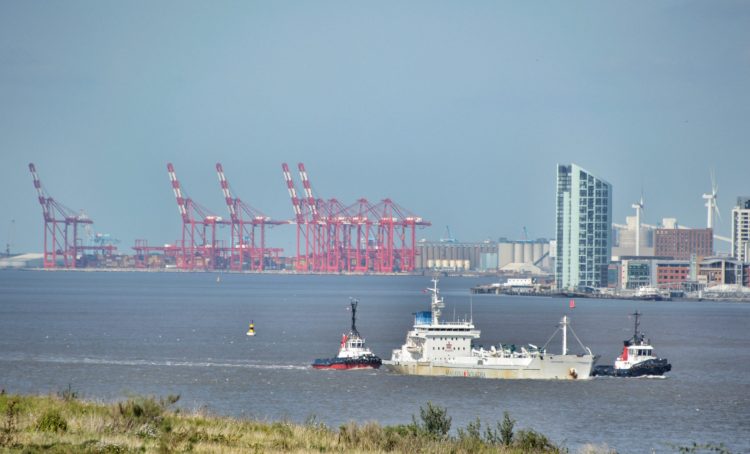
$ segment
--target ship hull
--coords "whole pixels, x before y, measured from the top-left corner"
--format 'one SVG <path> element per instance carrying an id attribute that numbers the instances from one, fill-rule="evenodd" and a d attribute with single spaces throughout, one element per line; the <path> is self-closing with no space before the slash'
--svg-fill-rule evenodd
<path id="1" fill-rule="evenodd" d="M 390 371 L 406 375 L 463 377 L 471 377 L 491 379 L 537 379 L 582 380 L 590 378 L 594 360 L 592 355 L 551 355 L 543 357 L 531 358 L 524 361 L 512 361 L 472 360 L 460 362 L 383 361 L 383 365 Z"/>
<path id="2" fill-rule="evenodd" d="M 646 376 L 662 376 L 671 370 L 671 366 L 666 359 L 651 359 L 634 365 L 628 369 L 617 369 L 612 366 L 597 366 L 592 373 L 593 376 L 637 377 Z"/>
<path id="3" fill-rule="evenodd" d="M 377 369 L 381 366 L 382 360 L 377 357 L 369 357 L 367 358 L 340 358 L 320 359 L 316 359 L 312 366 L 313 368 L 318 369 L 347 370 L 356 369 Z"/>

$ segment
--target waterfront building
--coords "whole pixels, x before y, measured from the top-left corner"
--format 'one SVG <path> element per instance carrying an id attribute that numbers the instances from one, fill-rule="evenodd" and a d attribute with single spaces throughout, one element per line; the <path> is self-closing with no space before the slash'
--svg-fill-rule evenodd
<path id="1" fill-rule="evenodd" d="M 491 242 L 464 243 L 458 242 L 436 242 L 420 241 L 416 246 L 416 253 L 415 268 L 429 270 L 462 271 L 474 270 L 491 271 L 481 267 L 497 260 L 498 247 L 497 243 Z"/>
<path id="2" fill-rule="evenodd" d="M 699 257 L 713 256 L 713 230 L 709 228 L 702 229 L 657 228 L 654 234 L 654 241 L 655 255 L 660 256 L 667 256 L 676 259 L 688 260 L 693 255 Z"/>
<path id="3" fill-rule="evenodd" d="M 612 252 L 613 260 L 618 260 L 618 257 L 627 256 L 654 256 L 654 227 L 642 223 L 638 226 L 638 218 L 635 216 L 625 216 L 626 224 L 613 224 L 612 247 Z M 637 239 L 640 244 L 636 249 L 636 243 Z M 636 254 L 639 250 L 640 254 Z"/>
<path id="4" fill-rule="evenodd" d="M 653 273 L 655 270 L 655 260 L 634 258 L 632 259 L 622 259 L 620 271 L 621 272 L 620 281 L 621 288 L 628 289 L 637 289 L 643 287 L 648 287 L 652 286 L 655 280 Z"/>
<path id="5" fill-rule="evenodd" d="M 542 273 L 546 270 L 551 270 L 550 247 L 550 241 L 542 238 L 535 240 L 508 240 L 502 237 L 498 243 L 493 241 L 475 242 L 419 241 L 416 246 L 416 268 L 425 270 L 467 271 L 495 272 L 499 271 L 516 272 L 529 272 L 534 269 L 534 274 Z"/>
<path id="6" fill-rule="evenodd" d="M 744 263 L 737 259 L 724 257 L 711 257 L 700 261 L 698 270 L 699 280 L 705 283 L 707 287 L 718 285 L 723 285 L 738 284 L 742 286 L 750 286 L 750 264 Z"/>
<path id="7" fill-rule="evenodd" d="M 656 262 L 656 284 L 659 288 L 680 289 L 684 288 L 684 284 L 696 280 L 695 264 L 688 260 L 664 260 Z"/>
<path id="8" fill-rule="evenodd" d="M 690 291 L 699 288 L 709 288 L 720 285 L 729 285 L 740 284 L 744 286 L 750 286 L 750 264 L 742 264 L 738 260 L 727 257 L 707 257 L 699 260 L 695 256 L 688 260 L 677 260 L 666 257 L 652 257 L 648 258 L 632 256 L 623 258 L 619 263 L 620 281 L 619 289 L 637 289 L 643 287 L 657 287 L 661 289 L 680 290 Z"/>
<path id="9" fill-rule="evenodd" d="M 750 262 L 750 197 L 738 197 L 736 206 L 732 211 L 731 255 L 742 262 Z"/>
<path id="10" fill-rule="evenodd" d="M 612 185 L 575 164 L 557 166 L 557 171 L 556 236 L 557 246 L 555 272 L 557 289 L 573 289 L 583 287 L 608 287 L 608 271 L 611 255 Z"/>

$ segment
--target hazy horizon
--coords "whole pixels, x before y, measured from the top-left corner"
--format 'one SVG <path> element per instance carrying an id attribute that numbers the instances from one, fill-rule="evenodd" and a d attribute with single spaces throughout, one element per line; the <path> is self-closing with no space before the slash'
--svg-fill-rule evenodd
<path id="1" fill-rule="evenodd" d="M 172 161 L 186 194 L 219 215 L 228 217 L 214 168 L 221 161 L 235 195 L 275 219 L 294 217 L 280 167 L 286 161 L 296 175 L 296 164 L 304 161 L 317 197 L 336 198 L 347 206 L 362 196 L 374 203 L 388 197 L 433 224 L 417 236 L 437 241 L 448 227 L 459 242 L 522 238 L 524 225 L 530 238 L 554 237 L 556 164 L 573 162 L 613 184 L 613 221 L 622 224 L 643 192 L 645 201 L 644 223 L 656 224 L 664 217 L 675 217 L 682 226 L 706 227 L 705 194 L 711 190 L 710 171 L 714 169 L 719 187 L 716 234 L 730 236 L 730 212 L 738 196 L 750 196 L 750 127 L 750 4 L 741 1 L 604 3 L 426 2 L 359 4 L 344 2 L 28 2 L 0 3 L 0 248 L 4 251 L 13 219 L 12 252 L 43 250 L 43 221 L 27 164 L 32 161 L 51 196 L 75 211 L 82 209 L 95 221 L 94 231 L 120 239 L 119 250 L 129 254 L 137 237 L 157 246 L 179 238 L 181 225 L 165 164 Z M 267 243 L 293 253 L 294 226 L 274 227 Z"/>

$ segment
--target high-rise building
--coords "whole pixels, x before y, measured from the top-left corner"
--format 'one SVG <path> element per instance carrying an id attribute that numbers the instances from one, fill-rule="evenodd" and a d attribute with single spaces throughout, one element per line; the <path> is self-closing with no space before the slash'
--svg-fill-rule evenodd
<path id="1" fill-rule="evenodd" d="M 746 262 L 750 261 L 750 197 L 738 197 L 736 206 L 732 211 L 732 219 L 731 250 L 732 256 L 742 262 Z"/>
<path id="2" fill-rule="evenodd" d="M 573 289 L 583 287 L 606 287 L 608 282 L 608 268 L 611 256 L 612 200 L 612 185 L 575 164 L 569 165 L 558 165 L 557 174 L 557 231 L 556 285 L 558 289 Z"/>

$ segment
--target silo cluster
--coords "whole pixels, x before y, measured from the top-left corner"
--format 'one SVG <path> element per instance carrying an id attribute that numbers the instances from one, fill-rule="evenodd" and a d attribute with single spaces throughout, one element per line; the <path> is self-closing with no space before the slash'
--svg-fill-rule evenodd
<path id="1" fill-rule="evenodd" d="M 498 264 L 501 269 L 505 266 L 511 264 L 519 264 L 534 265 L 540 268 L 549 268 L 550 264 L 549 251 L 550 253 L 550 245 L 548 240 L 542 239 L 530 241 L 521 240 L 517 241 L 510 240 L 498 242 L 499 263 Z"/>

